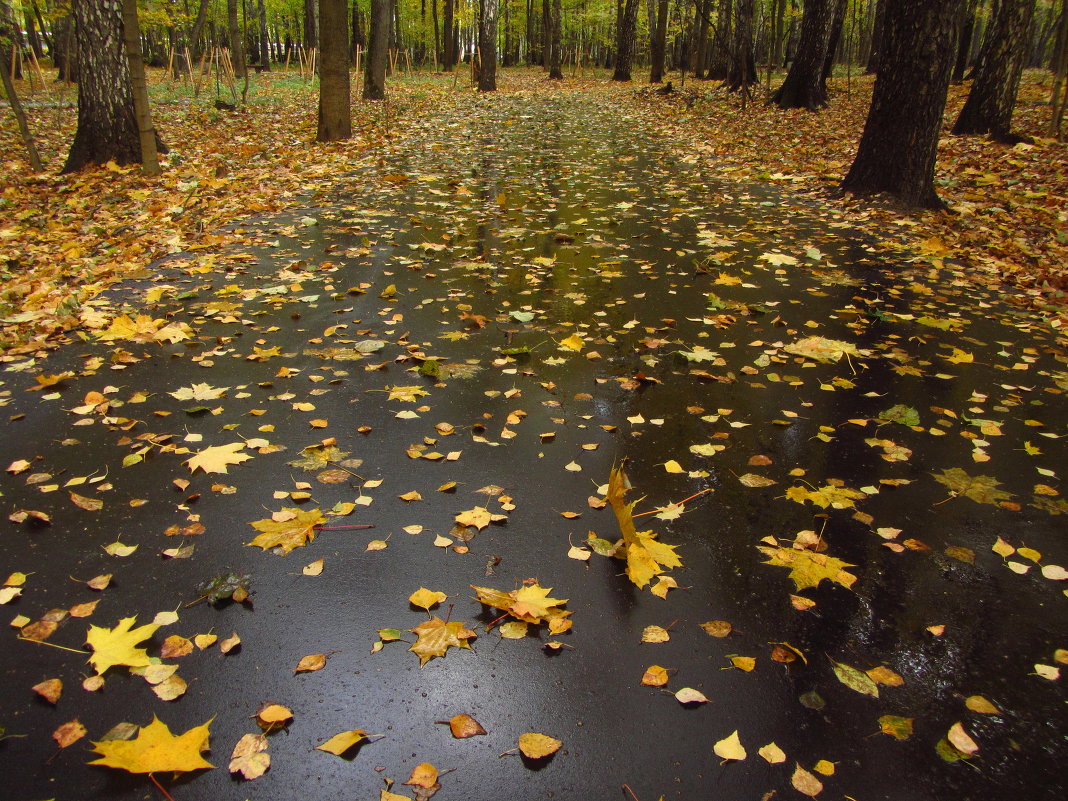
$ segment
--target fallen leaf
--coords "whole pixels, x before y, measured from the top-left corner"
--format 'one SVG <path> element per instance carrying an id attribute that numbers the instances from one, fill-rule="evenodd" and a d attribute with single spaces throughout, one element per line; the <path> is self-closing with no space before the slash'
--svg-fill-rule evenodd
<path id="1" fill-rule="evenodd" d="M 727 761 L 739 761 L 744 760 L 748 754 L 740 742 L 738 732 L 736 729 L 731 735 L 715 743 L 713 750 L 716 755 Z"/>
<path id="2" fill-rule="evenodd" d="M 323 743 L 317 746 L 316 749 L 333 754 L 340 757 L 351 749 L 368 741 L 369 734 L 362 730 L 356 729 L 342 732 L 333 736 Z"/>
<path id="3" fill-rule="evenodd" d="M 420 659 L 420 666 L 425 665 L 432 657 L 444 657 L 449 647 L 471 649 L 469 641 L 477 637 L 476 633 L 459 622 L 447 622 L 437 617 L 433 617 L 408 631 L 416 634 L 418 639 L 408 650 L 417 654 Z"/>
<path id="4" fill-rule="evenodd" d="M 110 740 L 92 743 L 94 751 L 102 756 L 89 763 L 121 769 L 133 773 L 181 773 L 214 767 L 199 754 L 208 748 L 210 720 L 179 735 L 173 735 L 164 723 L 154 716 L 152 723 L 139 729 L 136 738 L 129 740 Z"/>
<path id="5" fill-rule="evenodd" d="M 244 734 L 233 750 L 228 770 L 232 773 L 239 773 L 247 780 L 253 780 L 263 775 L 270 766 L 271 756 L 266 753 L 268 746 L 266 734 Z"/>
<path id="6" fill-rule="evenodd" d="M 545 758 L 557 752 L 562 746 L 562 741 L 541 733 L 529 732 L 520 735 L 518 746 L 521 753 L 528 758 L 534 760 Z"/>
<path id="7" fill-rule="evenodd" d="M 475 736 L 484 735 L 487 733 L 477 720 L 465 713 L 459 713 L 448 720 L 452 736 L 457 739 L 464 739 Z"/>
<path id="8" fill-rule="evenodd" d="M 91 626 L 88 631 L 86 641 L 93 652 L 88 661 L 96 668 L 97 675 L 101 675 L 109 668 L 113 666 L 142 667 L 151 664 L 146 650 L 134 647 L 139 643 L 151 637 L 159 627 L 155 624 L 147 624 L 132 629 L 137 617 L 123 618 L 113 629 Z"/>

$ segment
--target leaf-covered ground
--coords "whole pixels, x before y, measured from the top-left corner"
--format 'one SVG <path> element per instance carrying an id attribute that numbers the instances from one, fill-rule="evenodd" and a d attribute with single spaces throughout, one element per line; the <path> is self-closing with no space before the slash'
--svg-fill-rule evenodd
<path id="1" fill-rule="evenodd" d="M 337 147 L 329 174 L 290 184 L 292 209 L 243 216 L 222 242 L 170 254 L 82 304 L 73 342 L 44 357 L 12 352 L 0 379 L 5 517 L 1 602 L 12 624 L 0 656 L 0 763 L 16 798 L 141 798 L 165 790 L 176 798 L 323 797 L 557 798 L 850 797 L 859 799 L 1030 798 L 1062 796 L 1065 541 L 1066 353 L 1047 317 L 853 227 L 836 207 L 803 201 L 769 183 L 738 181 L 663 136 L 628 88 L 594 92 L 519 80 L 492 97 L 412 85 L 410 99 L 360 143 Z"/>
<path id="2" fill-rule="evenodd" d="M 36 175 L 30 172 L 12 115 L 0 117 L 0 156 L 7 176 L 0 201 L 0 317 L 4 322 L 0 340 L 8 353 L 29 353 L 63 339 L 63 332 L 78 324 L 82 304 L 111 283 L 142 269 L 146 260 L 190 248 L 209 249 L 231 240 L 226 226 L 246 213 L 284 209 L 329 182 L 330 176 L 375 164 L 388 141 L 404 136 L 407 125 L 434 107 L 451 104 L 466 83 L 445 75 L 418 75 L 392 81 L 389 105 L 355 103 L 355 140 L 326 146 L 311 144 L 315 130 L 316 87 L 292 72 L 255 75 L 248 105 L 241 114 L 214 110 L 210 84 L 195 98 L 188 84 L 176 85 L 158 71 L 152 79 L 155 122 L 172 151 L 163 177 L 146 182 L 135 167 L 89 171 L 72 178 L 58 176 L 74 131 L 76 87 L 54 83 L 29 95 L 29 84 L 20 85 L 47 172 Z M 832 81 L 832 105 L 818 114 L 780 110 L 757 100 L 743 105 L 711 83 L 690 81 L 666 98 L 647 88 L 617 87 L 600 77 L 570 78 L 563 88 L 546 83 L 539 72 L 520 70 L 502 76 L 502 91 L 593 92 L 657 122 L 661 137 L 735 178 L 769 180 L 800 192 L 814 192 L 851 222 L 875 222 L 871 230 L 890 247 L 901 248 L 911 258 L 950 266 L 963 280 L 1013 288 L 1016 302 L 1043 308 L 1052 325 L 1063 331 L 1068 197 L 1065 145 L 1044 137 L 1050 78 L 1043 72 L 1026 73 L 1014 121 L 1020 133 L 1035 137 L 1035 143 L 1008 148 L 981 138 L 948 136 L 948 129 L 966 94 L 966 86 L 952 86 L 940 150 L 938 184 L 955 214 L 903 213 L 866 202 L 835 201 L 829 196 L 852 160 L 870 99 L 871 76 L 840 76 Z"/>

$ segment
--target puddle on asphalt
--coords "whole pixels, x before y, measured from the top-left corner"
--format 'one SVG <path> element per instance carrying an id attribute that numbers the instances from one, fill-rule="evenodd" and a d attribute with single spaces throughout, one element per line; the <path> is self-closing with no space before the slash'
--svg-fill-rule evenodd
<path id="1" fill-rule="evenodd" d="M 1060 683 L 1034 674 L 1065 646 L 1062 621 L 1065 503 L 1060 487 L 1068 374 L 1063 349 L 1041 322 L 923 262 L 881 252 L 852 229 L 767 187 L 726 182 L 662 149 L 637 121 L 575 99 L 472 98 L 467 116 L 434 115 L 384 156 L 385 189 L 368 189 L 368 176 L 345 176 L 329 204 L 247 223 L 246 243 L 218 256 L 181 255 L 158 266 L 159 277 L 110 292 L 102 330 L 119 310 L 190 328 L 188 341 L 87 340 L 48 359 L 39 372 L 96 371 L 66 382 L 55 400 L 23 392 L 34 371 L 5 373 L 9 397 L 4 452 L 33 465 L 3 480 L 8 509 L 47 512 L 52 527 L 8 526 L 5 566 L 31 575 L 9 612 L 31 618 L 99 598 L 90 619 L 66 619 L 47 642 L 81 649 L 87 623 L 108 627 L 135 613 L 141 621 L 195 599 L 200 581 L 230 569 L 253 575 L 253 604 L 179 608 L 180 621 L 158 631 L 150 655 L 168 634 L 240 633 L 238 653 L 209 648 L 177 660 L 190 690 L 170 704 L 157 700 L 141 679 L 112 668 L 100 693 L 83 692 L 84 656 L 15 640 L 0 655 L 6 681 L 0 726 L 28 737 L 0 743 L 18 798 L 145 797 L 145 781 L 90 767 L 80 742 L 52 759 L 51 730 L 76 715 L 95 741 L 117 722 L 161 718 L 177 732 L 212 718 L 212 771 L 173 784 L 174 797 L 374 797 L 386 777 L 402 783 L 420 761 L 445 769 L 440 799 L 615 797 L 625 783 L 639 799 L 790 796 L 795 763 L 819 777 L 825 799 L 1053 798 L 1064 792 L 1058 757 L 1065 720 Z M 683 507 L 640 518 L 682 557 L 666 600 L 632 586 L 615 558 L 568 559 L 569 546 L 620 536 L 612 513 L 589 502 L 624 459 L 642 513 L 703 493 Z M 511 590 L 532 577 L 568 602 L 574 629 L 502 640 L 468 585 Z M 398 641 L 370 654 L 378 628 L 412 629 L 426 617 L 406 599 L 420 585 L 449 594 L 446 613 L 478 629 L 472 652 L 454 649 L 424 666 Z M 330 523 L 375 523 L 375 530 L 328 530 L 283 558 L 249 546 L 251 523 L 285 507 L 326 509 L 357 501 L 353 514 Z M 292 707 L 294 723 L 270 739 L 271 771 L 246 786 L 226 776 L 228 754 L 265 701 Z M 287 463 L 327 436 L 360 465 L 339 485 Z M 789 547 L 797 540 L 842 563 L 849 578 L 800 589 L 777 561 L 818 552 Z M 247 460 L 222 474 L 191 474 L 172 446 L 196 449 L 252 439 Z M 499 756 L 530 730 L 562 739 L 564 749 L 543 765 Z M 387 735 L 345 761 L 312 749 L 330 735 L 354 728 Z M 946 763 L 935 749 L 957 721 L 980 748 L 969 762 Z M 454 516 L 479 505 L 508 519 L 457 538 Z M 479 720 L 488 736 L 454 741 L 437 722 L 465 711 Z M 59 676 L 68 686 L 56 709 L 32 699 L 32 684 Z M 848 676 L 880 668 L 877 699 L 845 685 L 833 668 Z M 712 746 L 736 730 L 748 758 L 722 765 Z M 167 393 L 202 383 L 227 390 L 218 399 L 182 400 Z M 902 741 L 880 731 L 883 715 L 913 719 L 913 734 Z M 330 653 L 326 669 L 294 676 L 296 662 L 309 653 Z M 668 692 L 638 682 L 652 664 L 669 668 Z M 685 709 L 669 692 L 698 688 L 712 703 Z M 114 585 L 99 595 L 74 582 L 110 571 Z M 123 560 L 101 550 L 117 539 L 140 548 Z M 439 383 L 413 372 L 430 359 L 449 377 Z M 99 512 L 74 507 L 69 492 L 104 500 Z M 728 620 L 734 633 L 714 639 L 698 624 Z M 641 643 L 648 625 L 670 628 L 667 643 Z M 167 537 L 167 527 L 203 523 L 203 535 Z M 756 751 L 774 741 L 787 760 L 769 765 Z M 964 699 L 980 694 L 1000 713 L 973 712 Z M 193 544 L 191 558 L 163 560 L 160 551 Z M 301 567 L 322 557 L 322 576 L 302 576 Z M 730 656 L 755 657 L 755 670 L 734 668 Z M 495 484 L 511 502 L 478 491 Z"/>

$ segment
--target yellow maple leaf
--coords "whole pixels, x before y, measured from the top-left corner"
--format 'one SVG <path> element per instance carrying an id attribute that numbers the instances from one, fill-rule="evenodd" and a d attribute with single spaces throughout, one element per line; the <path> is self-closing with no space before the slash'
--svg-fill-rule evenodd
<path id="1" fill-rule="evenodd" d="M 151 664 L 146 650 L 134 646 L 153 635 L 159 626 L 153 623 L 132 628 L 136 621 L 136 617 L 122 618 L 115 627 L 111 629 L 90 625 L 85 642 L 94 650 L 88 661 L 96 668 L 97 675 L 101 675 L 111 666 L 146 667 Z"/>
<path id="2" fill-rule="evenodd" d="M 316 535 L 315 527 L 325 522 L 326 518 L 318 508 L 303 510 L 292 508 L 283 508 L 276 516 L 282 519 L 265 518 L 248 524 L 261 533 L 247 544 L 267 550 L 279 548 L 282 556 L 312 541 Z"/>
<path id="3" fill-rule="evenodd" d="M 476 632 L 465 627 L 464 623 L 456 622 L 447 622 L 437 617 L 433 618 L 408 631 L 417 634 L 418 639 L 408 650 L 419 655 L 421 667 L 433 657 L 444 657 L 449 646 L 470 649 L 469 640 L 477 637 Z"/>
<path id="4" fill-rule="evenodd" d="M 456 515 L 454 519 L 458 523 L 465 526 L 473 526 L 480 530 L 484 529 L 491 522 L 500 522 L 507 519 L 506 515 L 490 513 L 485 507 L 477 506 L 470 510 L 467 510 Z"/>
<path id="5" fill-rule="evenodd" d="M 570 611 L 559 608 L 568 599 L 556 599 L 548 597 L 549 588 L 543 588 L 536 584 L 509 592 L 505 592 L 492 588 L 470 585 L 476 592 L 479 601 L 513 616 L 519 621 L 532 624 L 552 623 L 570 616 Z"/>
<path id="6" fill-rule="evenodd" d="M 421 587 L 411 594 L 408 599 L 411 604 L 429 611 L 431 607 L 443 602 L 448 598 L 447 594 L 438 591 L 434 591 Z"/>
<path id="7" fill-rule="evenodd" d="M 581 351 L 585 346 L 585 341 L 576 334 L 572 334 L 572 335 L 560 341 L 559 344 L 560 349 L 575 352 Z"/>
<path id="8" fill-rule="evenodd" d="M 428 391 L 419 386 L 393 386 L 388 389 L 388 400 L 399 400 L 409 402 L 414 402 L 420 397 L 428 395 Z"/>
<path id="9" fill-rule="evenodd" d="M 180 735 L 173 735 L 167 726 L 155 716 L 149 725 L 140 728 L 136 737 L 131 740 L 112 740 L 92 743 L 95 752 L 102 755 L 88 764 L 108 766 L 134 773 L 156 773 L 167 772 L 180 773 L 215 767 L 201 756 L 200 752 L 209 749 L 209 727 L 211 720 Z"/>
<path id="10" fill-rule="evenodd" d="M 517 618 L 526 622 L 537 623 L 542 618 L 560 616 L 552 613 L 561 611 L 552 608 L 566 603 L 568 599 L 557 599 L 547 596 L 552 588 L 544 588 L 537 584 L 521 587 L 515 594 L 515 599 L 510 613 Z"/>
<path id="11" fill-rule="evenodd" d="M 207 473 L 227 473 L 227 466 L 242 463 L 252 458 L 250 454 L 240 453 L 245 447 L 245 442 L 236 442 L 225 445 L 213 446 L 200 450 L 192 457 L 184 462 L 194 473 L 198 468 Z"/>
<path id="12" fill-rule="evenodd" d="M 763 546 L 757 546 L 760 551 L 769 557 L 767 564 L 791 568 L 789 576 L 794 582 L 798 591 L 818 585 L 825 578 L 849 589 L 858 578 L 844 568 L 855 566 L 838 559 L 808 550 L 798 550 L 790 548 Z"/>
<path id="13" fill-rule="evenodd" d="M 843 356 L 857 356 L 861 355 L 855 345 L 844 341 L 831 339 L 819 336 L 812 336 L 784 346 L 783 350 L 787 353 L 827 363 L 840 361 Z"/>
<path id="14" fill-rule="evenodd" d="M 627 478 L 622 468 L 614 467 L 610 473 L 609 488 L 606 497 L 613 509 L 623 537 L 627 567 L 628 578 L 639 588 L 644 588 L 654 577 L 663 573 L 669 568 L 681 566 L 682 562 L 675 552 L 676 547 L 659 542 L 652 531 L 637 532 L 633 519 L 633 509 L 637 502 L 627 504 L 623 498 L 628 486 Z"/>
<path id="15" fill-rule="evenodd" d="M 117 317 L 113 320 L 108 328 L 100 331 L 96 335 L 100 341 L 137 341 L 144 342 L 151 341 L 157 332 L 164 324 L 164 320 L 155 320 L 147 315 L 138 315 L 135 319 L 125 314 Z"/>

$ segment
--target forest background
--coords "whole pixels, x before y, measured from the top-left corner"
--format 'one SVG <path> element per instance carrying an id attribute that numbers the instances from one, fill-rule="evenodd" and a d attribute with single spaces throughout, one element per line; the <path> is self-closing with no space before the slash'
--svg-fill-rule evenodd
<path id="1" fill-rule="evenodd" d="M 207 250 L 241 235 L 227 225 L 251 213 L 274 211 L 306 199 L 379 149 L 397 148 L 406 123 L 434 107 L 456 108 L 475 91 L 611 93 L 617 103 L 638 106 L 674 148 L 716 163 L 728 177 L 772 182 L 817 198 L 851 222 L 868 222 L 888 248 L 959 272 L 960 280 L 1012 287 L 1016 301 L 1042 309 L 1053 328 L 1066 329 L 1068 187 L 1063 132 L 1068 56 L 1068 0 L 804 0 L 286 0 L 5 0 L 0 3 L 0 55 L 9 107 L 0 121 L 0 154 L 6 173 L 0 197 L 0 343 L 8 362 L 46 351 L 81 324 L 94 294 L 169 252 Z M 876 128 L 876 75 L 935 110 L 928 194 L 873 202 L 864 191 L 841 193 L 842 178 L 855 179 L 863 130 Z M 102 65 L 101 33 L 131 37 L 143 56 Z M 160 146 L 161 174 L 143 168 L 138 132 Z M 146 64 L 147 105 L 134 111 L 141 62 Z M 881 138 L 915 153 L 924 150 L 884 127 Z M 99 114 L 110 107 L 127 130 L 116 136 Z M 368 182 L 391 180 L 384 170 L 363 167 Z M 110 76 L 93 97 L 93 74 Z"/>

